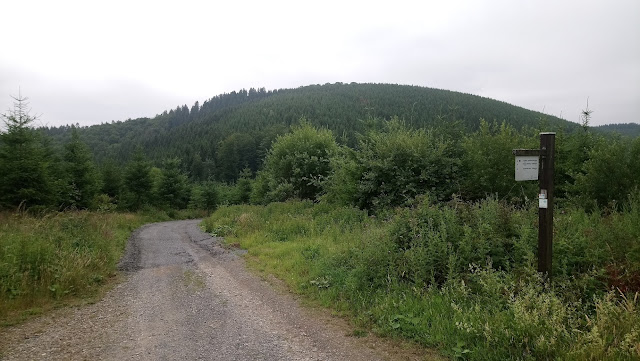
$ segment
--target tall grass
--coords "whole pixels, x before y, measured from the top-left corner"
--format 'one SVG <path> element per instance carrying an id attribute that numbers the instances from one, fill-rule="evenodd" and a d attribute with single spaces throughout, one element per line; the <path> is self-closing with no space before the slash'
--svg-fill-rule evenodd
<path id="1" fill-rule="evenodd" d="M 40 217 L 10 213 L 0 213 L 0 322 L 7 324 L 18 322 L 25 314 L 37 313 L 44 309 L 70 301 L 94 296 L 115 274 L 116 265 L 123 252 L 127 240 L 132 230 L 155 218 L 138 214 L 125 214 L 78 212 L 53 213 Z"/>
<path id="2" fill-rule="evenodd" d="M 202 223 L 205 229 L 247 249 L 247 261 L 259 271 L 272 274 L 287 282 L 291 290 L 323 305 L 351 315 L 358 327 L 368 327 L 380 334 L 410 339 L 454 358 L 475 360 L 604 359 L 629 360 L 640 359 L 640 313 L 637 308 L 640 270 L 640 198 L 635 197 L 623 211 L 587 213 L 579 209 L 562 209 L 557 212 L 554 251 L 554 281 L 551 285 L 536 273 L 537 217 L 535 209 L 517 209 L 493 199 L 472 203 L 454 201 L 444 204 L 432 203 L 425 197 L 413 207 L 402 209 L 383 219 L 371 217 L 364 211 L 308 202 L 273 203 L 267 206 L 223 207 Z"/>

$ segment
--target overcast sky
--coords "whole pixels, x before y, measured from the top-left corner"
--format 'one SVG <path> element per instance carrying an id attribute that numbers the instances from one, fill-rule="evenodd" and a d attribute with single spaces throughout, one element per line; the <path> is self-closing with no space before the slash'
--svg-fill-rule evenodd
<path id="1" fill-rule="evenodd" d="M 493 98 L 577 122 L 589 98 L 593 124 L 640 122 L 640 0 L 564 1 L 560 0 L 414 1 L 266 1 L 122 0 L 100 1 L 1 0 L 0 11 L 0 112 L 9 109 L 19 90 L 30 99 L 32 113 L 40 115 L 40 125 L 91 124 L 155 115 L 182 104 L 192 105 L 222 93 L 249 87 L 273 89 L 339 82 L 366 82 L 408 84 L 453 90 Z"/>

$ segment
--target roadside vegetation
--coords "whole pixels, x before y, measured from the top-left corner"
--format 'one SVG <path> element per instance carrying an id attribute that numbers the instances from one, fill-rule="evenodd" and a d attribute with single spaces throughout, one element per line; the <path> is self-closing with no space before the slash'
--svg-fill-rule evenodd
<path id="1" fill-rule="evenodd" d="M 248 250 L 247 259 L 256 270 L 283 279 L 293 292 L 351 317 L 356 330 L 409 339 L 456 359 L 481 360 L 527 360 L 550 359 L 575 360 L 635 360 L 640 358 L 640 303 L 640 139 L 606 138 L 592 134 L 587 127 L 589 112 L 585 110 L 583 131 L 558 134 L 556 181 L 557 194 L 552 282 L 537 272 L 537 184 L 514 182 L 512 148 L 537 148 L 537 131 L 518 131 L 508 125 L 481 121 L 478 131 L 464 135 L 453 126 L 446 129 L 413 129 L 397 118 L 387 121 L 371 120 L 354 149 L 331 144 L 323 154 L 311 146 L 326 138 L 326 132 L 319 130 L 309 139 L 314 129 L 307 123 L 276 139 L 254 184 L 251 201 L 260 205 L 223 207 L 202 222 L 206 231 Z M 303 192 L 305 185 L 316 185 L 314 193 Z M 305 135 L 305 141 L 291 141 Z M 313 148 L 316 156 L 307 156 Z"/>
<path id="2" fill-rule="evenodd" d="M 0 212 L 0 326 L 15 324 L 32 315 L 40 314 L 48 309 L 66 305 L 92 301 L 117 280 L 117 265 L 132 231 L 146 223 L 202 216 L 204 213 L 180 211 L 173 212 L 173 218 L 160 210 L 146 210 L 146 212 L 130 213 L 112 213 L 84 211 L 53 212 L 36 216 L 25 213 Z"/>
<path id="3" fill-rule="evenodd" d="M 30 115 L 27 99 L 20 96 L 15 99 L 14 108 L 1 116 L 4 123 L 0 136 L 0 325 L 14 324 L 29 316 L 57 306 L 90 300 L 107 287 L 116 275 L 116 265 L 123 252 L 126 241 L 134 229 L 146 223 L 173 219 L 202 217 L 217 206 L 219 198 L 213 187 L 201 187 L 187 188 L 187 178 L 177 168 L 179 161 L 168 158 L 161 170 L 152 168 L 139 151 L 123 171 L 113 164 L 105 164 L 100 171 L 93 161 L 93 156 L 76 131 L 72 131 L 71 140 L 61 148 L 52 147 L 49 140 L 32 127 L 35 117 Z M 189 192 L 195 195 L 189 198 Z"/>
<path id="4" fill-rule="evenodd" d="M 640 195 L 636 194 L 623 209 L 602 215 L 571 207 L 563 210 L 557 215 L 554 248 L 554 279 L 551 285 L 536 272 L 537 212 L 532 204 L 516 207 L 495 199 L 467 203 L 456 199 L 442 203 L 423 196 L 410 207 L 396 209 L 383 218 L 374 217 L 364 210 L 307 201 L 294 201 L 258 206 L 223 207 L 203 222 L 203 227 L 212 234 L 225 237 L 225 242 L 248 249 L 247 260 L 253 268 L 284 280 L 293 292 L 351 317 L 356 330 L 370 330 L 377 334 L 410 339 L 424 346 L 436 348 L 455 359 L 484 360 L 530 359 L 599 360 L 634 360 L 640 357 L 640 315 L 638 295 L 640 268 Z"/>
<path id="5" fill-rule="evenodd" d="M 36 217 L 5 212 L 0 214 L 0 315 L 0 319 L 3 324 L 12 324 L 30 314 L 37 314 L 48 308 L 54 307 L 64 302 L 71 302 L 95 296 L 101 287 L 109 283 L 115 275 L 116 266 L 131 231 L 146 222 L 148 218 L 132 214 L 104 214 L 84 212 L 62 213 L 53 213 L 43 217 Z"/>
<path id="6" fill-rule="evenodd" d="M 640 359 L 640 315 L 637 308 L 640 288 L 640 138 L 592 133 L 589 123 L 590 110 L 584 110 L 582 127 L 492 101 L 412 87 L 336 85 L 273 93 L 225 94 L 190 110 L 185 106 L 152 119 L 92 127 L 34 130 L 25 97 L 16 98 L 15 108 L 2 116 L 5 126 L 0 133 L 0 290 L 0 322 L 7 324 L 54 306 L 89 300 L 107 287 L 116 274 L 116 265 L 131 231 L 145 222 L 200 217 L 206 230 L 248 250 L 247 260 L 256 269 L 284 280 L 294 292 L 351 317 L 357 334 L 369 332 L 409 339 L 456 359 L 485 360 L 523 359 L 622 360 Z M 537 273 L 537 184 L 514 181 L 512 148 L 538 148 L 540 131 L 556 131 L 555 218 L 553 283 Z M 470 99 L 462 121 L 453 114 L 434 114 L 432 108 L 420 110 L 419 94 L 438 94 L 449 100 Z M 355 101 L 357 108 L 384 110 L 384 119 L 367 113 L 342 121 L 339 104 Z M 330 101 L 317 109 L 328 126 L 319 126 L 305 93 L 318 97 L 331 92 Z M 388 99 L 404 99 L 400 93 L 419 97 L 397 118 Z M 469 117 L 477 113 L 512 114 L 503 122 Z M 275 115 L 293 108 L 304 104 L 308 118 L 289 112 L 279 121 Z M 97 144 L 91 148 L 81 139 L 84 134 Z M 188 140 L 198 128 L 197 142 Z M 342 131 L 337 138 L 331 127 Z M 252 131 L 233 128 L 241 125 Z"/>

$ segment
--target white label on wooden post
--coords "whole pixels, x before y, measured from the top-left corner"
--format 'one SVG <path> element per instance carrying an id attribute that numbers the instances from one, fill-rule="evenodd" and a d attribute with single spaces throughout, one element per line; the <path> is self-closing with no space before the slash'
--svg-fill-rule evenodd
<path id="1" fill-rule="evenodd" d="M 515 180 L 519 181 L 538 180 L 539 156 L 515 156 Z"/>
<path id="2" fill-rule="evenodd" d="M 546 199 L 539 199 L 539 208 L 546 209 L 548 208 L 548 200 Z"/>
<path id="3" fill-rule="evenodd" d="M 539 195 L 538 194 L 539 202 L 539 208 L 543 209 L 547 209 L 548 207 L 547 189 L 541 189 Z"/>

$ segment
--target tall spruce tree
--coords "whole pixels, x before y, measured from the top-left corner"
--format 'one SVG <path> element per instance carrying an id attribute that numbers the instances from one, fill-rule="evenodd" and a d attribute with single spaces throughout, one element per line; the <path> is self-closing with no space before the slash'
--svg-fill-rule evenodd
<path id="1" fill-rule="evenodd" d="M 177 158 L 171 158 L 164 161 L 158 189 L 158 201 L 164 206 L 175 209 L 181 209 L 186 208 L 189 198 L 189 194 L 190 190 L 188 186 L 187 177 L 180 169 L 180 160 Z"/>
<path id="2" fill-rule="evenodd" d="M 13 97 L 14 101 L 13 108 L 6 113 L 0 115 L 6 128 L 0 133 L 0 204 L 3 208 L 26 207 L 37 205 L 47 205 L 51 200 L 50 180 L 47 171 L 46 155 L 40 142 L 39 135 L 31 126 L 37 117 L 29 115 L 28 98 L 18 95 L 18 97 Z"/>
<path id="3" fill-rule="evenodd" d="M 201 207 L 209 211 L 213 211 L 216 210 L 219 204 L 220 200 L 220 196 L 217 188 L 215 183 L 211 181 L 203 182 L 202 189 L 202 202 Z"/>
<path id="4" fill-rule="evenodd" d="M 125 199 L 126 207 L 133 210 L 137 210 L 151 201 L 153 181 L 151 175 L 151 166 L 143 154 L 142 149 L 138 147 L 135 152 L 132 159 L 127 165 L 125 172 Z"/>
<path id="5" fill-rule="evenodd" d="M 91 154 L 86 144 L 81 141 L 76 128 L 72 127 L 71 141 L 65 145 L 64 159 L 65 163 L 67 182 L 67 197 L 66 201 L 69 206 L 80 208 L 88 208 L 90 207 L 94 197 L 98 192 L 100 188 L 99 179 Z"/>

